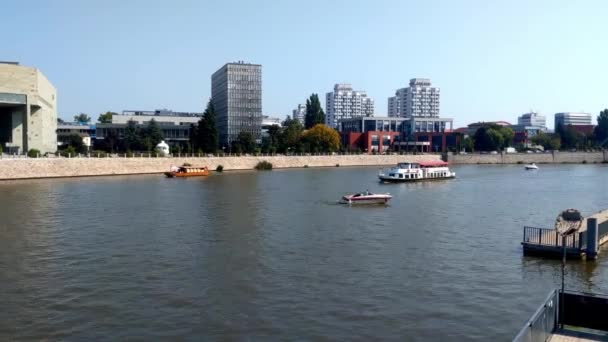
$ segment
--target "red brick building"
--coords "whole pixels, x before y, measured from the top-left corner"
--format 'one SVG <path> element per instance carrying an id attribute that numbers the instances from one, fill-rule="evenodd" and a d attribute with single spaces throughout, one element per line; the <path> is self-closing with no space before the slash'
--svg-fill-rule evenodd
<path id="1" fill-rule="evenodd" d="M 462 134 L 452 131 L 452 119 L 430 118 L 365 117 L 340 120 L 339 126 L 342 145 L 352 149 L 357 149 L 369 153 L 383 153 L 389 151 L 444 152 L 451 148 L 458 148 Z"/>

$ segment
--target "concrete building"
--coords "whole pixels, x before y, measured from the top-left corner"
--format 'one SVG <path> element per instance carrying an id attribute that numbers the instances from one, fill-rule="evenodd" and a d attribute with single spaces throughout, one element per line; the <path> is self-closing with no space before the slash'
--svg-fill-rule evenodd
<path id="1" fill-rule="evenodd" d="M 395 96 L 388 98 L 388 113 L 389 117 L 439 117 L 440 113 L 440 88 L 432 86 L 430 79 L 418 78 L 410 79 L 409 87 L 399 89 L 395 92 Z"/>
<path id="2" fill-rule="evenodd" d="M 196 124 L 203 115 L 203 113 L 193 112 L 173 112 L 172 110 L 164 109 L 158 109 L 153 111 L 137 110 L 123 110 L 121 115 L 112 115 L 112 124 L 126 124 L 130 121 L 134 121 L 139 124 L 144 124 L 153 119 L 161 125 L 185 125 Z"/>
<path id="3" fill-rule="evenodd" d="M 61 146 L 68 142 L 71 135 L 77 135 L 81 137 L 85 145 L 91 147 L 91 140 L 96 138 L 96 126 L 92 125 L 76 123 L 57 123 L 57 146 Z"/>
<path id="4" fill-rule="evenodd" d="M 588 113 L 564 112 L 560 113 L 556 113 L 554 117 L 554 123 L 556 129 L 559 125 L 566 126 L 570 125 L 575 126 L 588 126 L 593 125 L 592 120 L 592 115 Z"/>
<path id="5" fill-rule="evenodd" d="M 292 111 L 292 117 L 294 120 L 298 120 L 303 126 L 305 125 L 306 107 L 306 105 L 304 104 L 298 104 L 297 108 Z"/>
<path id="6" fill-rule="evenodd" d="M 228 145 L 238 137 L 239 133 L 245 131 L 251 133 L 259 143 L 261 142 L 262 108 L 262 67 L 258 64 L 249 64 L 242 62 L 228 63 L 223 66 L 212 75 L 212 99 L 216 113 L 216 120 L 219 136 L 220 145 Z"/>
<path id="7" fill-rule="evenodd" d="M 164 141 L 171 145 L 183 144 L 189 141 L 191 125 L 197 124 L 203 114 L 194 112 L 175 112 L 165 109 L 159 109 L 154 111 L 136 110 L 123 110 L 122 114 L 112 115 L 112 123 L 96 123 L 96 140 L 102 140 L 112 131 L 121 139 L 124 135 L 124 131 L 130 121 L 134 121 L 139 128 L 145 128 L 153 118 L 159 125 L 163 134 Z"/>
<path id="8" fill-rule="evenodd" d="M 523 126 L 531 126 L 544 127 L 546 128 L 546 117 L 535 112 L 530 112 L 528 113 L 522 114 L 522 115 L 518 117 L 518 125 Z"/>
<path id="9" fill-rule="evenodd" d="M 369 117 L 374 115 L 374 103 L 373 99 L 368 97 L 365 91 L 357 91 L 349 84 L 335 84 L 333 92 L 326 93 L 326 125 L 337 129 L 339 120 L 358 117 Z"/>
<path id="10" fill-rule="evenodd" d="M 37 149 L 42 153 L 53 152 L 57 151 L 57 93 L 55 88 L 43 74 L 37 68 L 21 66 L 17 63 L 7 62 L 0 62 L 0 144 L 4 152 L 13 153 L 25 153 L 31 149 Z"/>

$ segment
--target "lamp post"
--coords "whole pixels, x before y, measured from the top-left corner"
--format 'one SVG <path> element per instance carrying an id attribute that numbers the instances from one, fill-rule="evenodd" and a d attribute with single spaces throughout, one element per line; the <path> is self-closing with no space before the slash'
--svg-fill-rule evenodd
<path id="1" fill-rule="evenodd" d="M 560 213 L 557 217 L 555 225 L 556 232 L 562 237 L 562 246 L 563 250 L 561 280 L 561 295 L 559 301 L 561 310 L 560 311 L 559 319 L 561 330 L 564 326 L 565 308 L 564 302 L 565 294 L 565 269 L 567 254 L 567 237 L 576 233 L 581 227 L 583 222 L 583 218 L 579 211 L 574 209 L 567 209 Z"/>

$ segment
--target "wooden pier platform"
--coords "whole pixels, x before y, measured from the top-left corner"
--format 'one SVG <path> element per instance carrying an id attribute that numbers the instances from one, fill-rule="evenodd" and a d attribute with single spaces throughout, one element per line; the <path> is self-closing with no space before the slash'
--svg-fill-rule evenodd
<path id="1" fill-rule="evenodd" d="M 599 247 L 608 241 L 608 210 L 603 210 L 585 218 L 579 231 L 566 237 L 566 252 L 568 258 L 589 259 L 595 259 L 599 251 Z M 524 229 L 523 239 L 522 243 L 524 255 L 551 257 L 562 257 L 564 248 L 562 238 L 555 229 L 531 227 L 526 226 Z"/>

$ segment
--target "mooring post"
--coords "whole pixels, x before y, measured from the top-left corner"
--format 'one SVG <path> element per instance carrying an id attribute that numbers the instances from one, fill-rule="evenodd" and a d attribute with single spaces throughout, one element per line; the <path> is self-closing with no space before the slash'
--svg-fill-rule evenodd
<path id="1" fill-rule="evenodd" d="M 597 218 L 587 218 L 587 244 L 585 253 L 587 259 L 594 259 L 597 257 L 599 244 L 598 229 Z"/>

